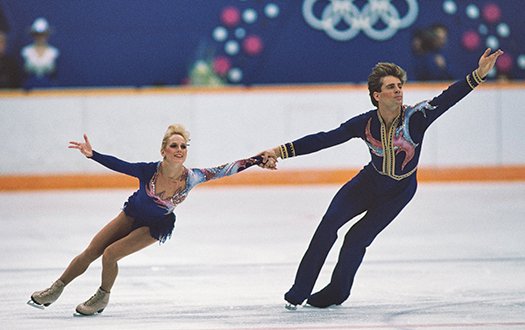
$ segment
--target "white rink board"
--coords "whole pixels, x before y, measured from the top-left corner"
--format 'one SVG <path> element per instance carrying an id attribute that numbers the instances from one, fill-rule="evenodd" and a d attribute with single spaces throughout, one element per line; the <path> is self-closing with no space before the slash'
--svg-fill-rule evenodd
<path id="1" fill-rule="evenodd" d="M 347 88 L 263 89 L 258 88 L 221 92 L 152 92 L 142 91 L 123 93 L 79 94 L 71 93 L 4 97 L 0 98 L 0 175 L 31 174 L 94 173 L 108 173 L 104 168 L 86 160 L 67 148 L 68 141 L 81 139 L 84 132 L 88 133 L 95 149 L 129 161 L 154 161 L 160 158 L 160 142 L 167 126 L 175 122 L 184 123 L 192 135 L 188 165 L 192 167 L 208 167 L 251 156 L 265 149 L 314 133 L 333 129 L 350 118 L 373 108 L 365 86 Z M 525 122 L 521 105 L 525 103 L 525 92 L 519 88 L 507 88 L 488 85 L 475 90 L 438 120 L 427 132 L 420 161 L 420 166 L 444 166 L 448 167 L 518 165 L 525 164 L 525 140 L 522 133 Z M 287 160 L 281 164 L 281 169 L 314 168 L 361 168 L 370 158 L 366 145 L 356 140 L 313 154 Z M 437 96 L 446 85 L 435 85 L 421 89 L 411 88 L 409 83 L 405 89 L 405 104 L 412 104 Z"/>

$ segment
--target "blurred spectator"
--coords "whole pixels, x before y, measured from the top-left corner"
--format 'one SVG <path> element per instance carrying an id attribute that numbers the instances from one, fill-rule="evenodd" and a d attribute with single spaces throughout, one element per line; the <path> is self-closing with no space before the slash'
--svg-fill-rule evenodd
<path id="1" fill-rule="evenodd" d="M 21 87 L 21 71 L 19 65 L 17 61 L 14 57 L 7 54 L 7 35 L 4 31 L 0 31 L 0 89 L 19 88 Z"/>
<path id="2" fill-rule="evenodd" d="M 9 26 L 8 21 L 5 14 L 4 13 L 4 9 L 3 11 L 1 0 L 0 2 L 0 31 L 5 32 L 5 33 L 9 32 Z"/>
<path id="3" fill-rule="evenodd" d="M 415 57 L 415 78 L 420 81 L 431 81 L 452 80 L 453 78 L 449 71 L 446 59 L 443 53 L 443 49 L 446 45 L 448 40 L 448 30 L 445 25 L 436 24 L 426 28 L 418 30 L 414 33 L 412 41 L 412 50 Z"/>
<path id="4" fill-rule="evenodd" d="M 31 30 L 31 35 L 34 41 L 33 43 L 24 47 L 21 52 L 22 57 L 24 61 L 24 68 L 26 75 L 26 79 L 24 83 L 24 88 L 31 89 L 31 88 L 48 87 L 52 87 L 55 85 L 55 81 L 57 70 L 57 59 L 59 55 L 59 50 L 48 43 L 50 32 L 49 22 L 44 18 L 37 18 L 32 25 Z"/>

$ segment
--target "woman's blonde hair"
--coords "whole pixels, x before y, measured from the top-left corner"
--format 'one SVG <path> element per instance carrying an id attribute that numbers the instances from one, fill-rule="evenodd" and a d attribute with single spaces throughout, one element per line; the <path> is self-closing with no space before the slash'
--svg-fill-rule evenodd
<path id="1" fill-rule="evenodd" d="M 168 141 L 169 138 L 174 135 L 179 135 L 183 137 L 187 144 L 190 140 L 190 133 L 186 130 L 184 126 L 180 124 L 173 124 L 168 127 L 162 140 L 161 149 L 161 151 L 163 151 L 167 145 Z"/>

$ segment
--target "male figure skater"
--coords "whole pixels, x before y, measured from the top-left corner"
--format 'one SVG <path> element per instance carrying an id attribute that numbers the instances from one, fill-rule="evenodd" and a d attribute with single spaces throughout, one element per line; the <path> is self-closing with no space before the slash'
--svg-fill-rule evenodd
<path id="1" fill-rule="evenodd" d="M 497 59 L 503 53 L 500 49 L 491 54 L 490 47 L 481 55 L 478 68 L 461 80 L 454 83 L 432 100 L 420 102 L 414 106 L 403 105 L 403 88 L 406 81 L 406 72 L 400 67 L 391 63 L 377 63 L 368 78 L 368 88 L 371 101 L 376 108 L 350 119 L 331 131 L 312 134 L 268 150 L 264 152 L 264 156 L 273 158 L 273 162 L 266 163 L 274 165 L 278 157 L 282 159 L 311 153 L 340 144 L 354 138 L 361 138 L 369 148 L 371 160 L 361 171 L 337 192 L 321 221 L 299 266 L 293 286 L 285 295 L 287 309 L 294 309 L 306 300 L 309 305 L 321 308 L 342 304 L 349 296 L 355 275 L 363 259 L 366 249 L 383 229 L 389 225 L 414 196 L 417 187 L 416 172 L 425 131 L 435 120 L 484 81 L 485 77 L 494 66 Z M 317 293 L 311 294 L 321 269 L 330 250 L 337 238 L 337 230 L 353 218 L 364 212 L 364 216 L 353 225 L 347 233 L 329 284 Z"/>

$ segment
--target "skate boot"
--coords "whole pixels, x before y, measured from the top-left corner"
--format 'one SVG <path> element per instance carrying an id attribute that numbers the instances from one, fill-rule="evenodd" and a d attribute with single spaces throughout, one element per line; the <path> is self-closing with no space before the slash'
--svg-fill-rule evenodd
<path id="1" fill-rule="evenodd" d="M 63 291 L 65 284 L 61 280 L 57 280 L 48 288 L 44 290 L 34 292 L 31 296 L 31 300 L 28 301 L 28 304 L 33 307 L 43 309 L 51 304 L 57 300 Z"/>
<path id="2" fill-rule="evenodd" d="M 89 299 L 76 307 L 76 311 L 78 314 L 87 316 L 96 314 L 97 313 L 102 313 L 106 306 L 108 306 L 110 293 L 103 290 L 100 287 L 95 294 Z"/>

